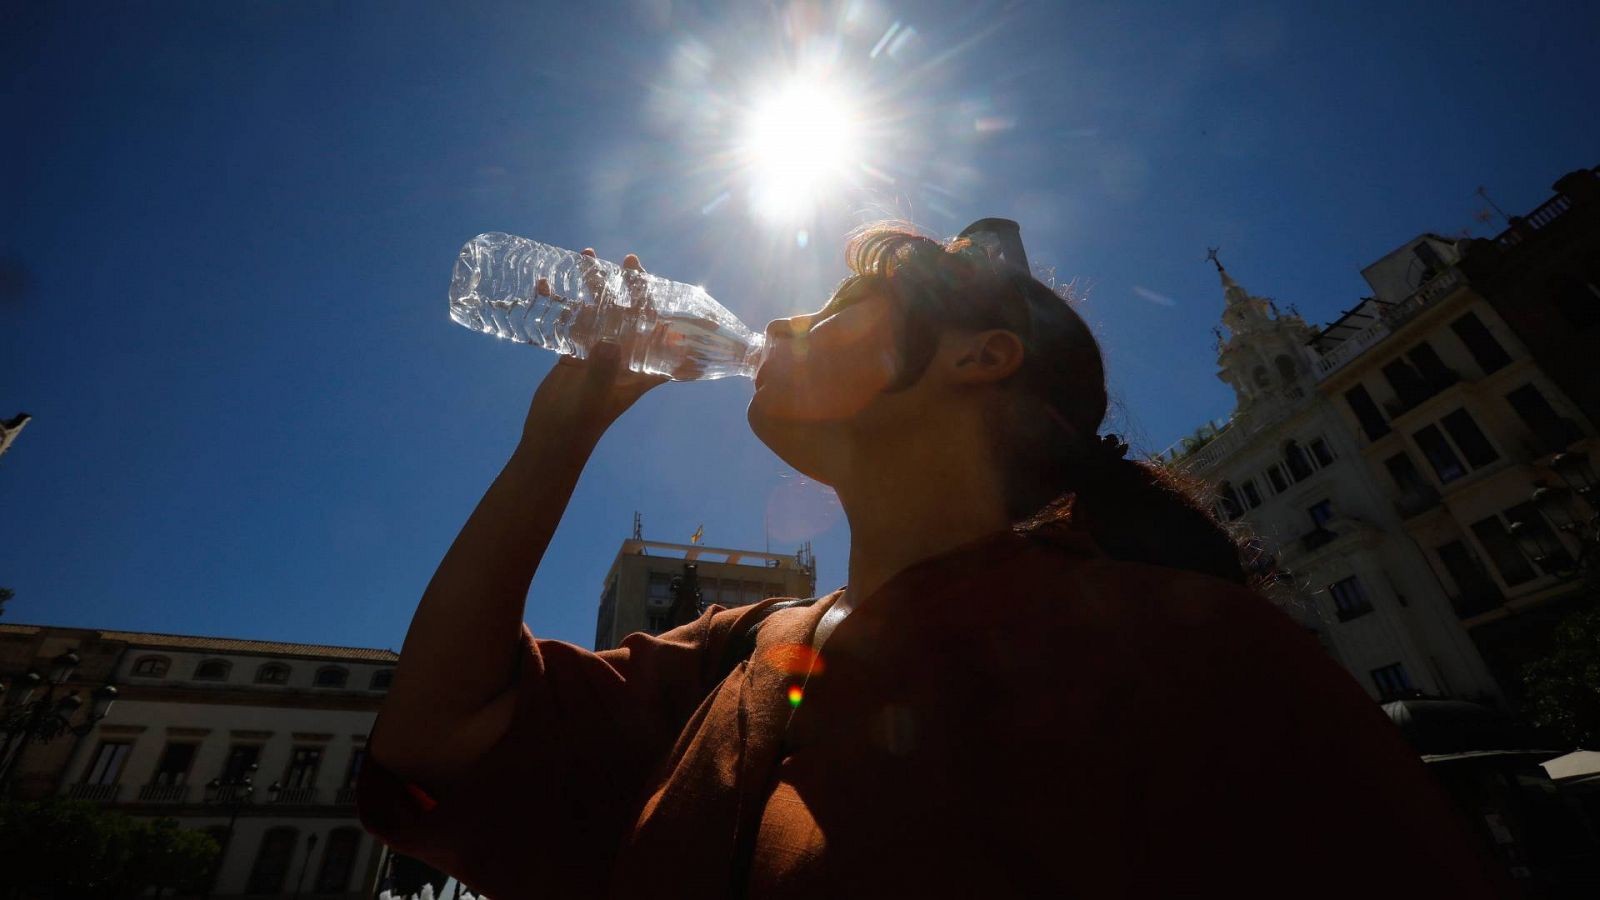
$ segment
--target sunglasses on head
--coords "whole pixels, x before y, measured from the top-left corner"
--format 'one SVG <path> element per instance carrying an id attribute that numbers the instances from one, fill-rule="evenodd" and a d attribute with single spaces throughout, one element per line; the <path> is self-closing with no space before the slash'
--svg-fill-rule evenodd
<path id="1" fill-rule="evenodd" d="M 990 217 L 975 221 L 960 232 L 959 238 L 965 239 L 988 256 L 991 261 L 1003 263 L 1017 268 L 1026 273 L 1031 273 L 1026 254 L 1020 236 L 1020 225 L 1013 220 Z"/>

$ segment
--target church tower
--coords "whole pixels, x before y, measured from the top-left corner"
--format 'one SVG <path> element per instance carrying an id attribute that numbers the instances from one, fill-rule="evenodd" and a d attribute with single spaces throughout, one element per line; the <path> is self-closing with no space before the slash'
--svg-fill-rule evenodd
<path id="1" fill-rule="evenodd" d="M 1219 368 L 1218 377 L 1234 389 L 1237 399 L 1236 415 L 1255 416 L 1273 414 L 1297 405 L 1307 398 L 1313 382 L 1311 353 L 1307 345 L 1316 332 L 1295 312 L 1280 313 L 1272 299 L 1251 295 L 1226 271 L 1213 248 L 1207 258 L 1215 264 L 1219 274 L 1225 302 L 1220 328 L 1216 330 Z"/>

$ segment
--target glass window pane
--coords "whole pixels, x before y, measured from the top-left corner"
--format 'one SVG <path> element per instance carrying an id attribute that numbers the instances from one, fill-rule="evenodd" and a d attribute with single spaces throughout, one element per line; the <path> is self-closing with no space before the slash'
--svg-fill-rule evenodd
<path id="1" fill-rule="evenodd" d="M 1442 423 L 1471 466 L 1475 468 L 1481 467 L 1497 460 L 1499 455 L 1465 409 L 1457 409 L 1443 418 Z"/>
<path id="2" fill-rule="evenodd" d="M 1498 370 L 1510 362 L 1509 355 L 1475 314 L 1468 313 L 1451 324 L 1452 329 L 1470 352 L 1484 374 L 1488 374 Z"/>
<path id="3" fill-rule="evenodd" d="M 1490 516 L 1472 524 L 1471 529 L 1507 585 L 1516 585 L 1537 577 L 1534 568 L 1522 553 L 1498 516 Z"/>
<path id="4" fill-rule="evenodd" d="M 1430 425 L 1419 430 L 1412 435 L 1414 440 L 1434 469 L 1441 483 L 1447 483 L 1465 475 L 1466 470 L 1437 427 Z"/>

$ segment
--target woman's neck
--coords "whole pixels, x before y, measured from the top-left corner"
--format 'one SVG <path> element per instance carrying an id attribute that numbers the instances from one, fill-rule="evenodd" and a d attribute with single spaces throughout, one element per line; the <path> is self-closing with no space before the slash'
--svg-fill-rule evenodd
<path id="1" fill-rule="evenodd" d="M 877 453 L 872 461 L 858 467 L 848 482 L 838 485 L 838 493 L 851 530 L 848 590 L 844 602 L 853 607 L 872 595 L 898 573 L 922 561 L 1011 527 L 997 473 L 989 461 L 977 455 L 976 447 L 965 453 L 958 447 L 928 443 L 923 450 L 891 455 Z"/>

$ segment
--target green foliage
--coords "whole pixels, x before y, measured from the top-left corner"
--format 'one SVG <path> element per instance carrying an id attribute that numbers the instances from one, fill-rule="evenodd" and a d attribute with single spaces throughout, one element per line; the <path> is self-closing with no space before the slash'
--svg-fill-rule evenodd
<path id="1" fill-rule="evenodd" d="M 14 597 L 14 590 L 0 586 L 0 615 L 3 615 L 5 604 Z"/>
<path id="2" fill-rule="evenodd" d="M 1556 630 L 1552 653 L 1524 667 L 1524 681 L 1533 722 L 1559 735 L 1575 747 L 1600 748 L 1600 608 L 1579 611 L 1567 617 Z"/>
<path id="3" fill-rule="evenodd" d="M 8 802 L 0 807 L 0 872 L 4 873 L 3 881 L 18 891 L 17 896 L 74 900 L 92 900 L 138 896 L 147 888 L 160 887 L 191 893 L 203 892 L 221 849 L 209 834 L 180 828 L 175 819 L 141 820 L 106 811 L 91 803 L 54 798 L 30 802 Z"/>

